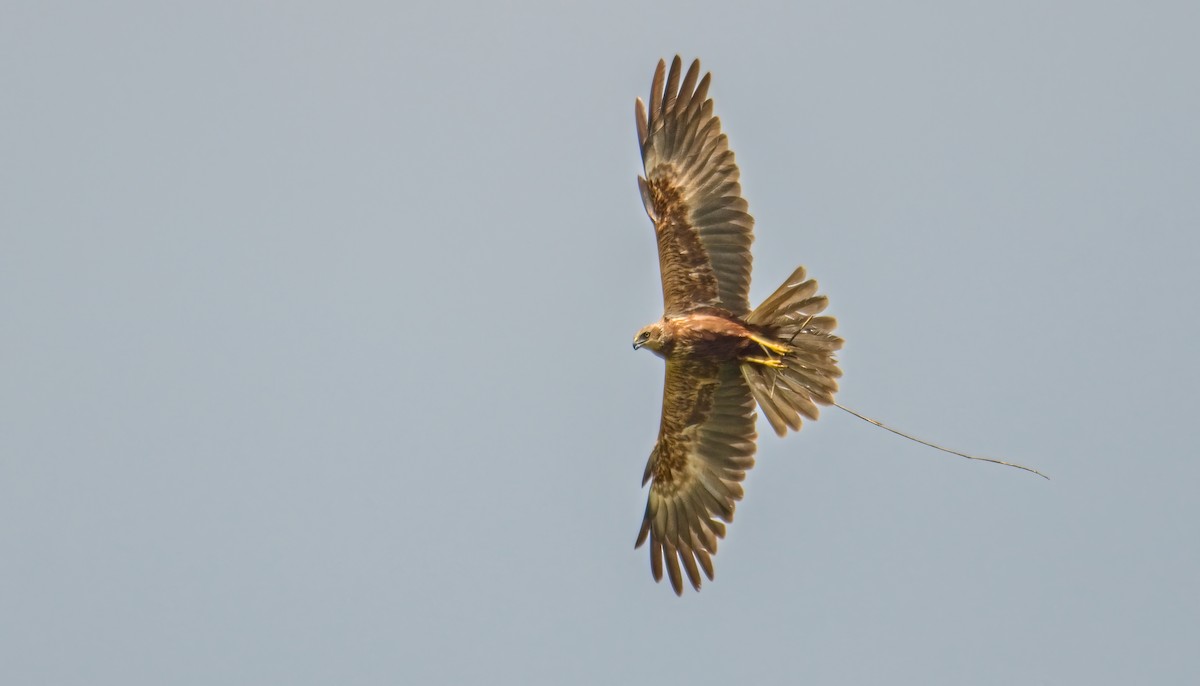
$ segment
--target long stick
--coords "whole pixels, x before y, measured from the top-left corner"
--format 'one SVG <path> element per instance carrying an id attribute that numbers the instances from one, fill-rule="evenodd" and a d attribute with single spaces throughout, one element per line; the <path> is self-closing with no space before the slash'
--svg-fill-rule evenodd
<path id="1" fill-rule="evenodd" d="M 949 449 L 905 433 L 890 427 L 877 420 L 873 419 L 835 402 L 833 405 L 846 412 L 862 420 L 900 436 L 943 452 L 948 453 L 968 459 L 987 462 L 995 464 L 1017 468 L 1037 475 L 1049 480 L 1048 476 L 1033 468 L 996 459 L 971 455 Z"/>

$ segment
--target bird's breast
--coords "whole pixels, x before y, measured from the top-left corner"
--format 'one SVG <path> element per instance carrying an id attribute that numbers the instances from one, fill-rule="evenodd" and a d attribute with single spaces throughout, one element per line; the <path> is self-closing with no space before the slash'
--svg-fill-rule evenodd
<path id="1" fill-rule="evenodd" d="M 701 358 L 717 361 L 724 361 L 736 359 L 740 349 L 744 347 L 749 333 L 748 329 L 735 319 L 711 314 L 689 314 L 667 320 L 669 327 L 669 337 L 672 341 L 671 356 L 677 356 Z"/>

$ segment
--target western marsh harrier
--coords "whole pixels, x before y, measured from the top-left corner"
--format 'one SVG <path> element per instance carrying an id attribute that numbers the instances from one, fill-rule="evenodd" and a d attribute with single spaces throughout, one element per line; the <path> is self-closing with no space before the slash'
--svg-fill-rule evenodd
<path id="1" fill-rule="evenodd" d="M 741 482 L 754 463 L 756 402 L 777 434 L 800 430 L 803 418 L 818 419 L 818 404 L 833 404 L 840 371 L 834 354 L 844 342 L 832 333 L 837 320 L 821 314 L 829 302 L 800 266 L 757 308 L 750 310 L 748 299 L 754 221 L 740 192 L 738 168 L 707 95 L 711 74 L 700 77 L 699 61 L 693 61 L 685 75 L 678 55 L 669 68 L 660 60 L 654 75 L 648 109 L 640 98 L 636 102 L 637 133 L 646 176 L 638 178 L 645 209 L 653 223 L 657 241 L 664 301 L 663 318 L 638 332 L 632 347 L 649 349 L 666 361 L 660 432 L 642 480 L 651 484 L 644 519 L 635 548 L 649 540 L 653 577 L 661 582 L 664 564 L 675 594 L 682 594 L 684 573 L 694 589 L 701 587 L 701 573 L 713 579 L 712 557 L 743 493 Z"/>

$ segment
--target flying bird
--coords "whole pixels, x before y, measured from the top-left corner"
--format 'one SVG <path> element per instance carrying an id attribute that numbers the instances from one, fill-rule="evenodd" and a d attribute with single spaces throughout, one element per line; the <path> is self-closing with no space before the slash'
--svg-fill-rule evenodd
<path id="1" fill-rule="evenodd" d="M 678 55 L 669 67 L 660 59 L 652 81 L 649 107 L 638 97 L 635 108 L 637 133 L 645 174 L 638 179 L 643 202 L 654 228 L 658 248 L 664 304 L 663 318 L 641 329 L 634 338 L 633 349 L 648 348 L 666 361 L 660 430 L 642 479 L 650 484 L 648 503 L 635 548 L 649 542 L 652 577 L 661 582 L 664 569 L 676 594 L 683 595 L 683 575 L 699 591 L 703 575 L 713 580 L 712 558 L 743 493 L 741 482 L 754 463 L 756 444 L 756 404 L 778 436 L 800 429 L 804 419 L 818 419 L 818 405 L 832 405 L 841 373 L 835 355 L 844 342 L 833 333 L 837 320 L 823 314 L 829 301 L 799 266 L 770 297 L 752 311 L 748 301 L 754 221 L 741 194 L 738 166 L 708 97 L 711 73 L 701 77 L 699 60 L 693 61 L 684 75 Z"/>

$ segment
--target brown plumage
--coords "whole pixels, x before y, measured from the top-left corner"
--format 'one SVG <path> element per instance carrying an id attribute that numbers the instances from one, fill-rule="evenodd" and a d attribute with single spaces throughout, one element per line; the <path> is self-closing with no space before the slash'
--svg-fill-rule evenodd
<path id="1" fill-rule="evenodd" d="M 651 484 L 646 512 L 636 546 L 650 542 L 652 576 L 661 581 L 664 565 L 674 591 L 682 595 L 684 574 L 695 589 L 701 588 L 701 574 L 713 579 L 712 557 L 743 493 L 741 482 L 754 463 L 756 402 L 777 434 L 800 429 L 803 418 L 817 419 L 819 404 L 832 404 L 840 372 L 834 355 L 843 341 L 831 333 L 837 320 L 821 314 L 828 302 L 800 267 L 753 312 L 748 303 L 754 221 L 740 192 L 738 169 L 707 94 L 711 74 L 699 78 L 700 62 L 694 61 L 685 75 L 678 55 L 669 68 L 660 60 L 655 72 L 648 111 L 640 97 L 636 104 L 637 133 L 646 176 L 638 178 L 645 207 L 655 227 L 664 296 L 664 318 L 638 331 L 633 348 L 647 347 L 667 361 L 660 431 L 642 480 Z"/>

